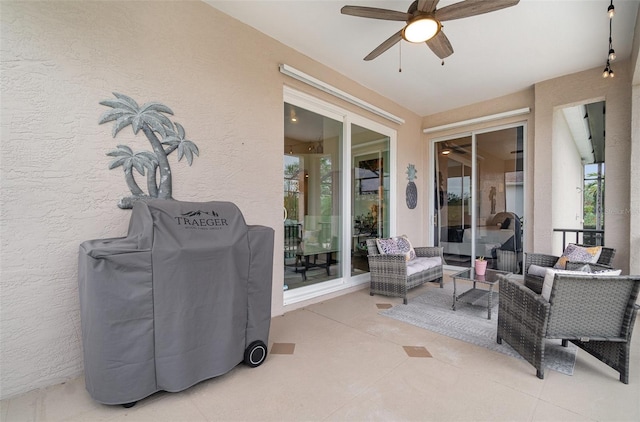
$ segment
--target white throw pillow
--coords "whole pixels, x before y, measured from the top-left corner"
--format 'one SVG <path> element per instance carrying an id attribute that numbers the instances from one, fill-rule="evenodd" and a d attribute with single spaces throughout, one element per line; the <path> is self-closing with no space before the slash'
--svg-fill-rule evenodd
<path id="1" fill-rule="evenodd" d="M 621 271 L 623 270 L 617 269 L 619 270 L 615 270 L 611 269 L 613 270 L 603 270 L 597 271 L 593 273 L 594 275 L 603 276 L 617 276 L 621 275 Z"/>
<path id="2" fill-rule="evenodd" d="M 582 271 L 577 271 L 561 270 L 549 268 L 547 269 L 543 284 L 541 295 L 544 298 L 549 301 L 552 288 L 556 273 L 557 274 L 581 275 L 585 275 L 612 276 L 618 276 L 621 274 L 621 270 L 606 270 L 602 271 L 592 274 L 586 273 Z"/>

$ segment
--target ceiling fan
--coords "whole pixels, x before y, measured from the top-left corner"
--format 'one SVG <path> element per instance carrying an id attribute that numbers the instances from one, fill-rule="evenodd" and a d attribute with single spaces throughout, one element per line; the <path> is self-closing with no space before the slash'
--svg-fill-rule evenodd
<path id="1" fill-rule="evenodd" d="M 487 13 L 513 6 L 519 3 L 519 0 L 465 0 L 437 9 L 438 0 L 417 0 L 412 2 L 406 13 L 392 10 L 371 7 L 357 6 L 344 6 L 341 10 L 342 14 L 360 17 L 396 21 L 406 21 L 406 26 L 383 42 L 364 58 L 365 61 L 373 60 L 403 39 L 409 42 L 416 43 L 426 42 L 427 45 L 441 60 L 453 54 L 453 49 L 448 39 L 442 30 L 442 22 L 445 21 L 464 18 Z"/>
<path id="2" fill-rule="evenodd" d="M 465 144 L 459 145 L 450 143 L 445 141 L 443 144 L 442 153 L 443 155 L 447 155 L 453 152 L 454 153 L 461 154 L 467 154 L 469 151 L 465 148 L 467 148 L 472 145 L 470 144 Z"/>

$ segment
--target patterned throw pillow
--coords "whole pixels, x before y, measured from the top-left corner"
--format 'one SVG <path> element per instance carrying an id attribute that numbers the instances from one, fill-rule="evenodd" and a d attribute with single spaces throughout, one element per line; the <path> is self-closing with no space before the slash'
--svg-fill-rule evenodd
<path id="1" fill-rule="evenodd" d="M 415 252 L 407 238 L 403 236 L 399 237 L 384 239 L 376 239 L 376 241 L 380 254 L 399 255 L 404 255 L 406 260 L 408 261 L 412 259 L 411 254 L 412 250 L 415 258 Z"/>
<path id="2" fill-rule="evenodd" d="M 579 262 L 596 263 L 598 260 L 602 251 L 602 246 L 587 247 L 583 247 L 573 244 L 569 244 L 561 256 L 556 263 L 553 268 L 558 269 L 565 269 L 567 261 Z"/>
<path id="3" fill-rule="evenodd" d="M 407 260 L 412 260 L 416 258 L 415 250 L 414 249 L 411 243 L 406 235 L 403 235 L 396 237 L 396 239 L 399 249 L 404 253 L 409 252 L 409 259 Z"/>
<path id="4" fill-rule="evenodd" d="M 387 238 L 385 239 L 376 239 L 377 246 L 380 254 L 400 254 L 396 240 L 393 238 Z"/>

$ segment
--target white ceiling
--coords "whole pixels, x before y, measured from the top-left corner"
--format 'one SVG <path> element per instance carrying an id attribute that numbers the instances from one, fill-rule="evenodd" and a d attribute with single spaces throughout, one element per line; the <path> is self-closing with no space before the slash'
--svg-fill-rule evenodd
<path id="1" fill-rule="evenodd" d="M 516 6 L 487 14 L 443 23 L 443 29 L 454 49 L 454 54 L 445 60 L 444 66 L 426 45 L 402 42 L 401 50 L 398 44 L 369 63 L 362 60 L 370 51 L 403 27 L 404 23 L 341 15 L 340 10 L 343 5 L 367 6 L 406 11 L 413 0 L 367 0 L 363 1 L 309 0 L 284 1 L 262 0 L 203 0 L 208 4 L 354 80 L 420 115 L 424 116 L 516 92 L 548 79 L 592 68 L 604 68 L 608 51 L 609 21 L 606 11 L 610 0 L 522 0 Z M 630 59 L 635 21 L 640 0 L 614 0 L 616 14 L 613 19 L 613 46 L 618 57 L 612 65 L 614 72 L 618 62 Z M 454 0 L 440 0 L 438 9 L 458 1 Z M 403 72 L 398 72 L 400 54 Z M 593 77 L 601 77 L 601 70 L 597 70 Z"/>

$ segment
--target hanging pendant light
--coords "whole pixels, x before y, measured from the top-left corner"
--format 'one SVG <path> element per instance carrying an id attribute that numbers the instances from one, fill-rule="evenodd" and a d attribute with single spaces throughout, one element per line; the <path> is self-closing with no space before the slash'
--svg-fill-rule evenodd
<path id="1" fill-rule="evenodd" d="M 607 12 L 609 19 L 609 48 L 608 52 L 606 65 L 604 70 L 602 74 L 603 78 L 614 78 L 614 73 L 611 67 L 610 63 L 616 59 L 616 55 L 612 45 L 612 19 L 615 14 L 615 9 L 613 5 L 613 0 L 611 0 L 610 6 L 608 7 Z"/>
<path id="2" fill-rule="evenodd" d="M 615 13 L 615 8 L 613 5 L 613 0 L 611 0 L 610 6 L 608 7 L 607 12 L 609 19 L 612 19 L 614 17 Z"/>

